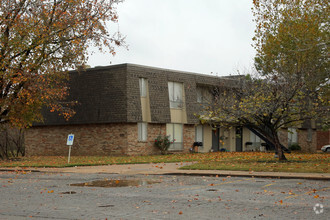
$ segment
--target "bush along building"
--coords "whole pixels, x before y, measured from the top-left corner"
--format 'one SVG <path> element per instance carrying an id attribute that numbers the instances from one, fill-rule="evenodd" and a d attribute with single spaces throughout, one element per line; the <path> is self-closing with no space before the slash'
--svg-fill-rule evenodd
<path id="1" fill-rule="evenodd" d="M 71 155 L 142 155 L 159 154 L 160 150 L 155 147 L 155 139 L 159 136 L 169 135 L 171 142 L 169 152 L 189 152 L 196 142 L 201 142 L 203 146 L 198 146 L 198 152 L 222 151 L 254 151 L 265 150 L 267 140 L 247 128 L 238 127 L 229 129 L 219 128 L 213 128 L 206 124 L 201 125 L 195 114 L 201 111 L 203 106 L 214 96 L 212 89 L 220 85 L 235 86 L 235 77 L 221 77 L 170 70 L 131 64 L 122 64 L 103 67 L 90 68 L 83 71 L 71 71 L 69 83 L 70 93 L 68 99 L 78 103 L 73 107 L 77 113 L 67 121 L 57 114 L 44 110 L 44 123 L 36 123 L 30 128 L 26 130 L 25 137 L 26 155 L 67 155 L 68 149 L 66 143 L 68 134 L 75 134 Z M 289 133 L 284 129 L 281 135 L 282 144 L 286 146 L 290 143 L 296 142 L 304 147 L 304 143 L 299 143 L 300 139 L 308 144 L 308 146 L 316 145 L 315 131 L 308 128 L 310 139 L 300 138 L 295 129 Z"/>

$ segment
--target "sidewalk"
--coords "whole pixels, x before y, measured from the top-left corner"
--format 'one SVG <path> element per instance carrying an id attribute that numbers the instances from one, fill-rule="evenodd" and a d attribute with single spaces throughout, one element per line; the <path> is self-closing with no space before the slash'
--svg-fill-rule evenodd
<path id="1" fill-rule="evenodd" d="M 57 173 L 93 173 L 114 174 L 137 175 L 135 174 L 156 175 L 189 175 L 211 176 L 219 175 L 217 176 L 256 177 L 270 178 L 299 179 L 327 180 L 330 180 L 330 173 L 298 173 L 276 172 L 263 172 L 235 171 L 213 170 L 179 170 L 180 167 L 187 165 L 192 164 L 190 161 L 185 163 L 168 163 L 146 164 L 113 165 L 97 166 L 84 166 L 78 167 L 56 168 L 0 168 L 0 171 L 23 171 Z"/>

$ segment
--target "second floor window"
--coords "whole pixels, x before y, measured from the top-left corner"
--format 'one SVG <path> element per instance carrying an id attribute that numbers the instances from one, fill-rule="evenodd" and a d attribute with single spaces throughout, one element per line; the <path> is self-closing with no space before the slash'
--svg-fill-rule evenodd
<path id="1" fill-rule="evenodd" d="M 140 95 L 140 97 L 146 97 L 147 95 L 147 79 L 143 78 L 139 78 Z"/>
<path id="2" fill-rule="evenodd" d="M 210 92 L 210 88 L 207 87 L 197 86 L 196 89 L 197 103 L 203 104 L 207 104 L 212 102 L 214 99 L 213 95 Z"/>
<path id="3" fill-rule="evenodd" d="M 203 99 L 202 88 L 198 87 L 196 88 L 197 98 L 197 102 L 199 103 L 203 103 Z"/>
<path id="4" fill-rule="evenodd" d="M 168 82 L 169 97 L 170 103 L 170 108 L 182 108 L 183 106 L 183 85 L 182 83 L 174 82 Z"/>

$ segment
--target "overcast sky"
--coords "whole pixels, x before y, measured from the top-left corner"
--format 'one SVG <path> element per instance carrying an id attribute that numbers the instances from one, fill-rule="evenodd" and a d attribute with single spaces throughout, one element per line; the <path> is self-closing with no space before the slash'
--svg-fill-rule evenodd
<path id="1" fill-rule="evenodd" d="M 177 70 L 199 73 L 224 75 L 235 74 L 237 69 L 241 70 L 248 69 L 253 65 L 253 59 L 255 52 L 251 45 L 254 32 L 254 25 L 251 12 L 252 0 L 126 0 L 118 6 L 119 22 L 119 29 L 122 34 L 127 36 L 126 39 L 129 49 L 118 48 L 116 56 L 105 54 L 95 53 L 90 58 L 88 64 L 92 66 L 103 66 L 112 64 L 129 63 L 158 67 Z M 111 28 L 118 28 L 112 24 Z"/>

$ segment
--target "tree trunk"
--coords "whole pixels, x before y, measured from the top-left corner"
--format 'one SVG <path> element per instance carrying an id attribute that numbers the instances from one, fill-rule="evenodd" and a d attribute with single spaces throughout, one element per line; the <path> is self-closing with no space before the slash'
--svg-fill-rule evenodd
<path id="1" fill-rule="evenodd" d="M 282 149 L 281 146 L 278 136 L 277 132 L 273 132 L 274 142 L 275 147 L 275 151 L 276 151 L 280 162 L 281 161 L 287 161 L 287 158 L 286 158 Z"/>

